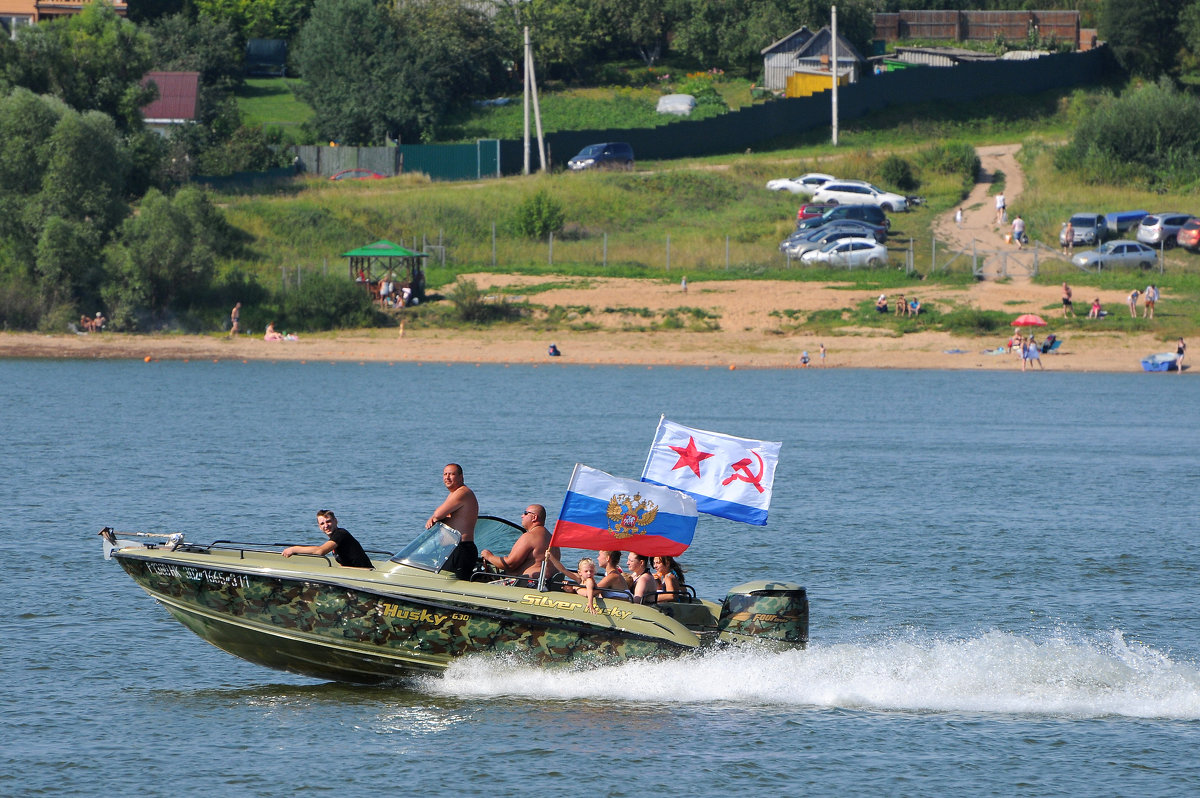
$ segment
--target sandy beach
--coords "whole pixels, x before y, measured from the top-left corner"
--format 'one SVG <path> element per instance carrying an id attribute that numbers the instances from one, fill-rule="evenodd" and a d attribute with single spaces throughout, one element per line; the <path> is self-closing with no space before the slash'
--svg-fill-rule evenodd
<path id="1" fill-rule="evenodd" d="M 793 333 L 784 326 L 785 313 L 849 308 L 876 298 L 850 286 L 825 283 L 747 280 L 691 283 L 685 293 L 678 281 L 555 277 L 552 282 L 563 287 L 537 292 L 531 300 L 540 305 L 661 311 L 682 307 L 701 308 L 717 317 L 719 330 L 708 332 L 674 331 L 632 332 L 623 328 L 646 324 L 635 314 L 593 312 L 587 318 L 601 329 L 537 334 L 499 327 L 477 330 L 372 329 L 302 336 L 300 341 L 264 341 L 259 334 L 242 336 L 162 334 L 136 335 L 109 333 L 51 335 L 0 333 L 0 358 L 118 358 L 147 360 L 282 360 L 312 362 L 525 363 L 743 368 L 799 368 L 802 352 L 809 352 L 812 367 L 1021 370 L 1021 359 L 1013 354 L 985 354 L 1007 343 L 1005 333 L 992 338 L 958 337 L 934 331 L 903 335 L 872 328 L 840 328 L 835 335 L 817 336 Z M 969 286 L 909 289 L 927 307 L 971 307 L 1016 315 L 1040 314 L 1049 325 L 1035 331 L 1039 340 L 1054 331 L 1063 342 L 1058 352 L 1040 358 L 1048 371 L 1139 372 L 1141 357 L 1175 349 L 1175 342 L 1154 334 L 1117 333 L 1102 319 L 1086 322 L 1090 330 L 1055 331 L 1061 316 L 1061 287 L 1034 285 L 1019 267 L 1024 254 L 1002 238 L 1009 229 L 996 223 L 990 176 L 1003 171 L 1008 207 L 1016 212 L 1024 178 L 1016 158 L 1017 144 L 978 148 L 982 170 L 972 192 L 961 204 L 963 220 L 957 223 L 954 208 L 939 217 L 934 226 L 938 238 L 958 249 L 1001 252 L 984 262 L 985 279 Z M 548 277 L 485 273 L 469 275 L 480 288 L 519 297 L 523 287 L 549 283 Z M 1124 306 L 1124 292 L 1089 291 L 1108 305 Z M 1076 314 L 1086 316 L 1089 300 L 1076 292 Z M 545 352 L 552 341 L 558 345 L 563 357 L 549 358 Z M 1160 310 L 1168 312 L 1172 297 L 1163 294 Z M 823 342 L 828 355 L 823 362 L 818 353 Z"/>
<path id="2" fill-rule="evenodd" d="M 260 334 L 232 339 L 219 335 L 93 333 L 85 335 L 0 334 L 0 358 L 112 358 L 164 360 L 281 360 L 315 362 L 529 363 L 776 368 L 799 367 L 801 352 L 808 350 L 814 367 L 822 367 L 818 352 L 822 341 L 828 350 L 824 367 L 923 369 L 1021 369 L 1018 356 L 983 354 L 1004 343 L 1002 334 L 990 339 L 925 332 L 901 336 L 875 329 L 841 329 L 837 335 L 819 337 L 783 331 L 781 317 L 771 312 L 846 308 L 870 297 L 829 284 L 768 281 L 693 282 L 685 294 L 678 284 L 652 280 L 579 278 L 575 287 L 570 279 L 555 278 L 567 286 L 536 294 L 538 304 L 661 310 L 672 307 L 701 307 L 719 316 L 720 329 L 712 332 L 668 331 L 622 332 L 620 314 L 604 314 L 606 327 L 593 331 L 531 334 L 502 328 L 472 331 L 407 329 L 402 337 L 395 327 L 303 336 L 299 341 L 263 341 Z M 1151 333 L 1135 335 L 1105 331 L 1105 319 L 1094 321 L 1095 331 L 1067 331 L 1060 352 L 1042 357 L 1046 370 L 1096 372 L 1140 371 L 1140 358 L 1155 352 L 1172 350 L 1174 346 Z M 918 294 L 925 306 L 955 303 L 1013 314 L 1038 313 L 1049 322 L 1037 337 L 1054 330 L 1061 311 L 1046 309 L 1059 303 L 1060 288 L 1029 283 L 984 281 L 964 288 L 935 288 Z M 547 278 L 496 274 L 472 275 L 479 286 L 519 291 L 522 285 L 544 283 Z M 564 356 L 550 359 L 545 350 L 553 340 Z M 1121 302 L 1123 296 L 1101 296 L 1107 302 Z"/>

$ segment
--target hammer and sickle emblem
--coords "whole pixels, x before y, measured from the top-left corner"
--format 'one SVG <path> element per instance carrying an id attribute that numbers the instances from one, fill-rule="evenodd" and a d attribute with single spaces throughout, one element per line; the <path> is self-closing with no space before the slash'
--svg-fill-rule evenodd
<path id="1" fill-rule="evenodd" d="M 763 459 L 754 451 L 749 452 L 758 460 L 758 474 L 753 473 L 750 469 L 752 461 L 749 457 L 733 463 L 730 467 L 734 473 L 722 481 L 722 485 L 726 486 L 736 480 L 750 483 L 761 493 L 765 492 L 760 483 L 764 469 Z"/>

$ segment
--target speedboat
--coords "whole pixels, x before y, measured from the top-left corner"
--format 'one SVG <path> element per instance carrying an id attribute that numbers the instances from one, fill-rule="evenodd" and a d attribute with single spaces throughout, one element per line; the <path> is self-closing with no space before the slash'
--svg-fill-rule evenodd
<path id="1" fill-rule="evenodd" d="M 136 583 L 186 627 L 216 647 L 256 664 L 314 678 L 362 684 L 387 683 L 417 674 L 443 671 L 457 658 L 473 655 L 504 656 L 532 664 L 609 664 L 629 659 L 677 656 L 711 646 L 749 643 L 778 649 L 803 648 L 808 640 L 808 603 L 805 588 L 791 583 L 754 581 L 732 588 L 721 603 L 696 598 L 690 588 L 684 600 L 636 603 L 630 593 L 608 591 L 595 599 L 596 613 L 587 612 L 585 597 L 569 591 L 569 585 L 501 574 L 481 567 L 466 581 L 443 569 L 461 535 L 445 524 L 435 524 L 397 554 L 369 551 L 373 568 L 342 567 L 330 556 L 297 554 L 285 559 L 280 553 L 286 545 L 216 540 L 207 544 L 186 541 L 183 534 L 123 533 L 103 528 L 105 558 L 115 559 Z M 505 519 L 482 516 L 474 533 L 478 547 L 507 551 L 523 529 Z"/>
<path id="2" fill-rule="evenodd" d="M 1166 352 L 1148 356 L 1141 361 L 1143 370 L 1147 372 L 1160 372 L 1172 370 L 1177 368 L 1177 354 L 1172 352 Z"/>

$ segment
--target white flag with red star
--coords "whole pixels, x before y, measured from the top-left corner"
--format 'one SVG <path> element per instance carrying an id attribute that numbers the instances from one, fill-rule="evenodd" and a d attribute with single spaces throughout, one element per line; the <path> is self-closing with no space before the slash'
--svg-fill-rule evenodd
<path id="1" fill-rule="evenodd" d="M 666 420 L 664 415 L 660 421 L 642 476 L 642 481 L 665 486 L 687 493 L 696 500 L 698 511 L 756 525 L 766 525 L 775 471 L 782 443 L 740 438 L 724 434 L 691 428 Z"/>

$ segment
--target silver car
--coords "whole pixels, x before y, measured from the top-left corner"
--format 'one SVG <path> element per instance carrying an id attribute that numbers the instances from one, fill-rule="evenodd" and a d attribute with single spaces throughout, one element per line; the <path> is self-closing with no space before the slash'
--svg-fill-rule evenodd
<path id="1" fill-rule="evenodd" d="M 821 248 L 804 253 L 801 260 L 806 264 L 824 264 L 832 266 L 850 268 L 861 267 L 876 268 L 887 264 L 887 249 L 872 238 L 848 238 L 829 243 Z"/>
<path id="2" fill-rule="evenodd" d="M 1110 268 L 1116 266 L 1137 266 L 1143 269 L 1152 268 L 1157 258 L 1157 252 L 1152 248 L 1142 243 L 1119 240 L 1103 244 L 1095 249 L 1078 253 L 1071 259 L 1074 265 L 1084 268 Z"/>
<path id="3" fill-rule="evenodd" d="M 1084 245 L 1089 246 L 1102 243 L 1108 235 L 1108 228 L 1106 219 L 1104 215 L 1092 213 L 1078 213 L 1069 218 L 1069 222 L 1064 224 L 1059 235 L 1060 245 L 1064 246 L 1068 244 L 1066 237 L 1066 230 L 1068 223 L 1071 227 L 1073 234 L 1072 246 Z"/>
<path id="4" fill-rule="evenodd" d="M 1136 237 L 1138 241 L 1149 245 L 1169 247 L 1175 245 L 1177 235 L 1181 227 L 1194 217 L 1190 214 L 1175 212 L 1169 213 L 1155 213 L 1144 217 L 1139 225 Z"/>
<path id="5" fill-rule="evenodd" d="M 788 246 L 783 250 L 790 258 L 800 258 L 805 253 L 812 250 L 819 249 L 833 242 L 848 238 L 863 238 L 870 237 L 870 233 L 862 230 L 845 229 L 831 230 L 820 228 L 807 235 L 798 237 L 794 239 L 790 238 L 785 242 Z"/>

